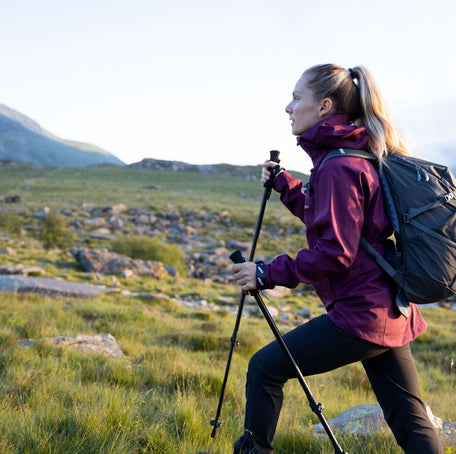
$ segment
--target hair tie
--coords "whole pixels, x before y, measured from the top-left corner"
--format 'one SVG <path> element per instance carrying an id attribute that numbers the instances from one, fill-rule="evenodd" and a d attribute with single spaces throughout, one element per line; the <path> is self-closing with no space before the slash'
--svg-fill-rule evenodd
<path id="1" fill-rule="evenodd" d="M 348 70 L 350 74 L 351 79 L 352 79 L 354 84 L 357 86 L 358 86 L 359 79 L 355 72 L 352 68 L 349 68 Z"/>

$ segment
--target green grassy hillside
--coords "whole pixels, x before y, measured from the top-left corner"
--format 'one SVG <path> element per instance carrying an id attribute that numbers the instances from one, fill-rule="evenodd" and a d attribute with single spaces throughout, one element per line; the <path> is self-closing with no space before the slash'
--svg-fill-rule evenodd
<path id="1" fill-rule="evenodd" d="M 232 443 L 242 431 L 245 373 L 250 355 L 273 337 L 263 318 L 243 317 L 239 334 L 240 344 L 235 351 L 221 418 L 224 423 L 216 439 L 210 439 L 210 420 L 214 418 L 226 363 L 235 316 L 227 310 L 188 309 L 175 301 L 189 299 L 205 301 L 209 305 L 222 299 L 236 308 L 240 293 L 235 286 L 206 279 L 166 276 L 159 280 L 146 277 L 128 279 L 116 275 L 115 280 L 119 292 L 83 299 L 12 293 L 0 295 L 0 453 L 117 453 L 195 453 L 199 451 L 221 454 L 232 453 Z M 44 269 L 47 276 L 113 286 L 113 276 L 96 276 L 81 269 L 67 252 L 73 244 L 107 248 L 107 240 L 87 240 L 74 226 L 72 240 L 65 247 L 45 249 L 33 226 L 39 226 L 37 212 L 47 206 L 70 219 L 83 219 L 87 210 L 125 203 L 125 235 L 132 234 L 131 220 L 138 212 L 157 213 L 191 212 L 200 223 L 196 235 L 222 245 L 229 239 L 251 241 L 263 190 L 261 183 L 246 177 L 206 175 L 196 172 L 170 172 L 110 167 L 76 169 L 51 167 L 35 170 L 29 165 L 0 166 L 0 198 L 17 194 L 21 196 L 21 204 L 3 204 L 0 215 L 0 237 L 17 255 L 0 254 L 0 265 L 32 264 Z M 454 360 L 456 355 L 456 313 L 442 308 L 422 308 L 430 328 L 413 345 L 423 396 L 436 415 L 446 421 L 455 421 L 456 392 Z M 286 397 L 275 443 L 275 452 L 282 454 L 335 452 L 326 438 L 318 439 L 311 432 L 312 425 L 317 423 L 298 384 L 292 382 L 286 385 Z M 325 415 L 330 418 L 356 405 L 376 402 L 361 365 L 355 364 L 330 373 L 308 378 L 308 384 L 318 399 L 325 404 Z M 289 215 L 274 193 L 268 203 L 257 254 L 269 255 L 295 250 L 303 245 L 301 225 Z M 55 346 L 44 340 L 26 348 L 19 343 L 23 340 L 78 334 L 112 333 L 126 356 L 116 360 L 102 355 L 89 355 Z M 401 452 L 388 434 L 361 438 L 341 434 L 338 439 L 350 454 L 397 454 Z M 293 292 L 267 302 L 272 307 L 290 306 L 296 310 L 307 307 L 318 313 L 322 308 L 316 297 L 308 292 Z M 283 332 L 293 326 L 293 321 L 280 321 L 279 327 Z M 456 453 L 456 447 L 447 445 L 445 454 Z M 215 216 L 225 211 L 224 219 Z"/>

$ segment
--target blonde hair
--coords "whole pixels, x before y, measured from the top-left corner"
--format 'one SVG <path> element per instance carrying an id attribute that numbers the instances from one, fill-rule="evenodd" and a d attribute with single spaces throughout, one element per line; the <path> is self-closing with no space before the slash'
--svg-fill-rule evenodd
<path id="1" fill-rule="evenodd" d="M 379 161 L 391 151 L 403 155 L 409 155 L 405 142 L 395 125 L 373 78 L 367 69 L 362 66 L 346 69 L 340 66 L 331 64 L 324 64 L 311 67 L 302 74 L 306 79 L 306 84 L 318 101 L 327 97 L 333 101 L 333 114 L 345 114 L 349 116 L 350 121 L 358 126 L 365 126 L 369 136 L 369 151 L 376 156 Z"/>

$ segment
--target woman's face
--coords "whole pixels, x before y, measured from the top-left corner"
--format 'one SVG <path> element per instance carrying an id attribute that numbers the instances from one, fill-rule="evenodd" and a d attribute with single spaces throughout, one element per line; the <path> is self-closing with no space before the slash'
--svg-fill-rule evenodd
<path id="1" fill-rule="evenodd" d="M 291 102 L 286 106 L 285 110 L 291 120 L 292 134 L 298 136 L 322 119 L 326 115 L 322 115 L 322 103 L 315 100 L 312 92 L 307 88 L 305 76 L 302 76 L 297 82 L 294 89 Z"/>

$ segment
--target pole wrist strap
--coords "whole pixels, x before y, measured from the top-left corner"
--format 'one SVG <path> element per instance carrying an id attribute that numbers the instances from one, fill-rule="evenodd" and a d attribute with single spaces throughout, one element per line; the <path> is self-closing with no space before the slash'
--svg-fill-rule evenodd
<path id="1" fill-rule="evenodd" d="M 266 277 L 265 272 L 265 263 L 261 261 L 260 262 L 256 262 L 256 289 L 259 290 L 263 290 L 265 287 L 265 281 Z"/>

